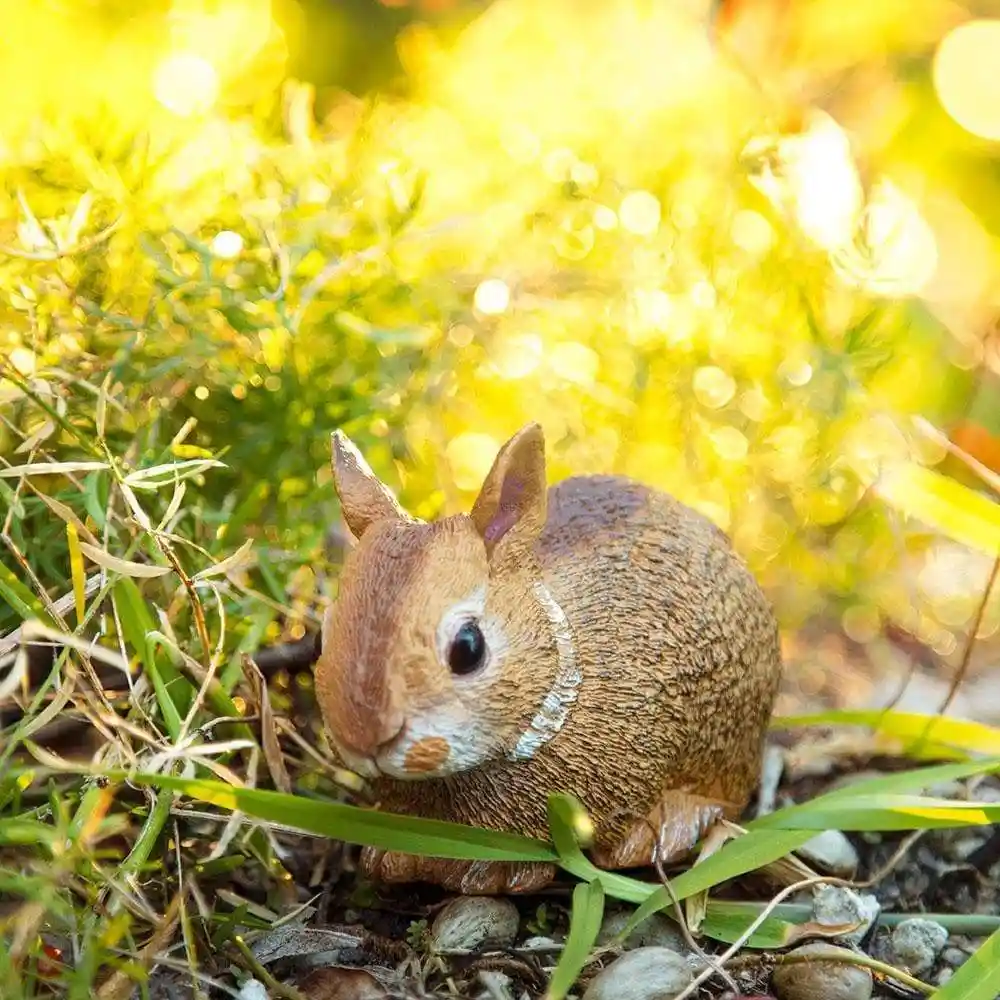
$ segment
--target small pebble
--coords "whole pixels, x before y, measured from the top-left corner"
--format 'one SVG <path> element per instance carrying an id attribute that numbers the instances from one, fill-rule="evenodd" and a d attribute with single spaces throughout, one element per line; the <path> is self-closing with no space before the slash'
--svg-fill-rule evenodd
<path id="1" fill-rule="evenodd" d="M 946 947 L 943 951 L 941 956 L 944 962 L 953 967 L 957 967 L 963 964 L 969 956 L 964 950 L 956 947 Z"/>
<path id="2" fill-rule="evenodd" d="M 269 1000 L 269 995 L 264 985 L 256 979 L 252 978 L 248 978 L 241 987 L 238 994 L 238 1000 Z"/>
<path id="3" fill-rule="evenodd" d="M 464 952 L 476 950 L 488 944 L 500 948 L 509 947 L 515 939 L 519 925 L 519 914 L 513 903 L 503 897 L 490 897 L 464 896 L 453 899 L 439 912 L 432 925 L 430 934 L 433 947 L 438 952 Z"/>
<path id="4" fill-rule="evenodd" d="M 866 968 L 839 962 L 821 961 L 822 956 L 834 949 L 830 945 L 818 943 L 802 946 L 792 951 L 789 955 L 816 956 L 816 961 L 790 963 L 776 966 L 772 978 L 772 985 L 778 1000 L 870 1000 L 873 989 L 873 979 L 870 971 Z"/>
<path id="5" fill-rule="evenodd" d="M 692 982 L 693 975 L 684 958 L 668 948 L 656 947 L 634 949 L 620 957 L 591 980 L 583 996 L 583 1000 L 671 1000 Z"/>
<path id="6" fill-rule="evenodd" d="M 861 941 L 880 911 L 880 906 L 876 898 L 869 894 L 859 894 L 853 890 L 836 886 L 822 885 L 816 889 L 813 901 L 813 915 L 816 922 L 829 926 L 848 924 L 859 924 L 856 930 L 839 935 L 844 941 L 856 944 Z"/>
<path id="7" fill-rule="evenodd" d="M 512 978 L 507 974 L 497 970 L 479 970 L 478 977 L 483 988 L 479 995 L 480 1000 L 513 1000 L 514 996 L 512 988 L 513 982 Z"/>
<path id="8" fill-rule="evenodd" d="M 949 935 L 948 930 L 936 922 L 920 918 L 913 918 L 901 922 L 893 931 L 891 937 L 891 947 L 894 961 L 916 975 L 926 972 L 933 966 L 937 957 L 947 942 Z"/>
<path id="9" fill-rule="evenodd" d="M 520 948 L 524 950 L 543 952 L 556 952 L 562 950 L 564 943 L 557 940 L 551 937 L 543 936 L 533 936 L 524 941 Z"/>
<path id="10" fill-rule="evenodd" d="M 826 830 L 812 838 L 800 847 L 797 853 L 823 872 L 846 878 L 852 878 L 856 872 L 859 862 L 858 853 L 850 841 L 842 832 L 835 830 Z"/>
<path id="11" fill-rule="evenodd" d="M 964 782 L 956 780 L 950 780 L 933 784 L 926 789 L 926 794 L 931 797 L 957 799 L 962 799 L 966 797 L 966 787 Z"/>
<path id="12" fill-rule="evenodd" d="M 683 955 L 689 951 L 683 936 L 672 921 L 659 914 L 653 914 L 633 931 L 626 940 L 624 947 L 630 950 L 639 947 L 664 947 Z M 632 910 L 618 910 L 606 915 L 597 939 L 598 946 L 605 946 L 622 931 L 632 915 Z"/>

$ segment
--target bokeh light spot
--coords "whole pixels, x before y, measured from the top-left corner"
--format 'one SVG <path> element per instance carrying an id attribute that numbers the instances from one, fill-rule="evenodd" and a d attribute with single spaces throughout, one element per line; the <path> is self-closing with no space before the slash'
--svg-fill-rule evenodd
<path id="1" fill-rule="evenodd" d="M 242 236 L 238 233 L 230 230 L 222 230 L 214 237 L 211 244 L 212 253 L 217 257 L 225 259 L 231 259 L 236 257 L 241 253 L 244 244 Z"/>
<path id="2" fill-rule="evenodd" d="M 610 231 L 617 227 L 618 221 L 618 217 L 614 210 L 607 206 L 599 205 L 594 210 L 593 215 L 594 225 L 599 229 L 605 231 Z"/>
<path id="3" fill-rule="evenodd" d="M 217 100 L 219 89 L 219 79 L 216 70 L 208 60 L 195 53 L 173 53 L 160 62 L 154 71 L 153 84 L 154 95 L 159 103 L 178 116 L 185 117 L 204 113 L 210 110 Z"/>
<path id="4" fill-rule="evenodd" d="M 17 371 L 24 375 L 30 375 L 34 373 L 36 366 L 36 356 L 33 351 L 25 347 L 21 346 L 13 349 L 10 354 L 9 358 L 10 362 Z"/>
<path id="5" fill-rule="evenodd" d="M 559 375 L 569 381 L 582 385 L 592 385 L 597 378 L 599 363 L 598 355 L 586 346 L 576 342 L 559 343 L 551 350 L 550 361 L 552 369 Z"/>
<path id="6" fill-rule="evenodd" d="M 728 461 L 740 461 L 746 457 L 748 452 L 748 441 L 744 434 L 734 427 L 728 426 L 722 426 L 713 429 L 710 433 L 710 439 L 715 450 L 720 457 Z"/>
<path id="7" fill-rule="evenodd" d="M 953 29 L 941 42 L 935 54 L 932 71 L 935 90 L 942 106 L 952 119 L 973 135 L 990 140 L 1000 141 L 1000 99 L 997 86 L 997 73 L 1000 56 L 1000 19 L 977 19 L 965 23 Z"/>
<path id="8" fill-rule="evenodd" d="M 502 279 L 487 279 L 479 284 L 475 292 L 474 301 L 475 308 L 481 313 L 487 315 L 497 315 L 502 313 L 507 309 L 510 299 L 510 289 Z"/>
<path id="9" fill-rule="evenodd" d="M 735 214 L 732 221 L 731 232 L 733 241 L 739 248 L 752 255 L 759 256 L 767 252 L 775 241 L 775 234 L 772 226 L 760 213 L 750 210 L 741 210 Z"/>
<path id="10" fill-rule="evenodd" d="M 514 380 L 526 377 L 537 369 L 543 357 L 544 345 L 542 339 L 533 333 L 504 338 L 499 345 L 493 362 L 499 374 L 506 379 Z"/>
<path id="11" fill-rule="evenodd" d="M 705 366 L 700 368 L 694 373 L 693 382 L 694 395 L 700 404 L 711 409 L 721 408 L 731 401 L 736 391 L 736 384 L 734 379 L 722 369 L 716 366 Z"/>
<path id="12" fill-rule="evenodd" d="M 660 201 L 648 191 L 632 191 L 624 197 L 620 207 L 619 216 L 623 227 L 633 234 L 646 236 L 654 234 L 658 230 L 661 213 Z"/>

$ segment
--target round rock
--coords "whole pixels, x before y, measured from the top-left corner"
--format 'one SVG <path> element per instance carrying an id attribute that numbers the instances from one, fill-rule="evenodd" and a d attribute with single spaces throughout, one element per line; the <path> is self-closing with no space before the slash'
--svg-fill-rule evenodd
<path id="1" fill-rule="evenodd" d="M 681 933 L 673 922 L 659 914 L 653 914 L 639 925 L 626 940 L 624 947 L 630 950 L 639 947 L 663 947 L 685 955 L 689 949 Z M 622 931 L 632 915 L 631 911 L 618 910 L 606 915 L 597 939 L 598 946 L 606 945 Z"/>
<path id="2" fill-rule="evenodd" d="M 514 904 L 504 898 L 465 896 L 450 901 L 438 914 L 431 927 L 430 935 L 434 950 L 441 952 L 469 952 L 489 945 L 502 948 L 511 946 L 516 936 L 519 925 L 519 914 Z"/>
<path id="3" fill-rule="evenodd" d="M 911 973 L 919 974 L 931 968 L 947 942 L 949 934 L 946 928 L 936 922 L 920 918 L 911 918 L 900 923 L 893 931 L 891 937 L 891 948 L 895 963 L 908 969 Z"/>
<path id="4" fill-rule="evenodd" d="M 847 924 L 858 924 L 857 928 L 840 936 L 845 941 L 857 944 L 861 941 L 880 911 L 880 905 L 875 897 L 869 894 L 860 894 L 850 889 L 823 884 L 816 889 L 813 902 L 813 914 L 816 922 L 828 926 L 835 926 Z"/>
<path id="5" fill-rule="evenodd" d="M 846 878 L 852 878 L 856 872 L 859 862 L 858 853 L 850 841 L 842 832 L 835 830 L 828 830 L 820 833 L 801 846 L 796 852 L 823 872 Z"/>
<path id="6" fill-rule="evenodd" d="M 822 961 L 824 955 L 838 950 L 827 944 L 817 943 L 802 946 L 790 952 L 789 956 L 808 956 L 808 961 L 789 962 L 775 967 L 772 979 L 772 987 L 778 1000 L 870 1000 L 873 989 L 873 979 L 869 969 L 835 961 Z"/>
<path id="7" fill-rule="evenodd" d="M 693 981 L 692 973 L 684 958 L 671 949 L 662 947 L 642 947 L 626 953 L 600 972 L 589 984 L 582 1000 L 671 1000 Z"/>

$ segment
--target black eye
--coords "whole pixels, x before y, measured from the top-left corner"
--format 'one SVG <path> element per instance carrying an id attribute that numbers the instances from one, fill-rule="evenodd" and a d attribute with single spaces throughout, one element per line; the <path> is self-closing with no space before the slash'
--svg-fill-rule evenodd
<path id="1" fill-rule="evenodd" d="M 464 675 L 473 672 L 482 664 L 486 651 L 486 644 L 485 639 L 478 625 L 474 622 L 467 622 L 460 628 L 452 642 L 448 655 L 449 666 L 455 675 Z"/>

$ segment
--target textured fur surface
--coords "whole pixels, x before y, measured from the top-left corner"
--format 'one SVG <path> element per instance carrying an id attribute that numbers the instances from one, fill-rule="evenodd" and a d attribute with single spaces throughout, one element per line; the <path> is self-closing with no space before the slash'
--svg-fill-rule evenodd
<path id="1" fill-rule="evenodd" d="M 770 605 L 723 533 L 703 516 L 662 493 L 618 476 L 572 477 L 545 491 L 541 431 L 528 428 L 502 451 L 472 513 L 425 525 L 391 514 L 366 525 L 344 568 L 340 594 L 325 623 L 317 686 L 329 734 L 348 762 L 369 775 L 384 809 L 544 836 L 547 793 L 566 790 L 578 796 L 595 821 L 598 852 L 608 853 L 628 835 L 636 820 L 655 811 L 667 793 L 681 793 L 724 804 L 732 814 L 744 806 L 758 777 L 763 739 L 780 678 L 778 630 Z M 483 669 L 466 677 L 452 675 L 446 662 L 448 631 L 466 619 L 470 600 L 491 649 Z M 544 705 L 560 708 L 544 740 L 529 739 Z M 345 509 L 351 505 L 350 487 L 337 482 Z M 442 762 L 442 743 L 426 744 L 434 736 L 447 741 L 452 750 Z"/>

